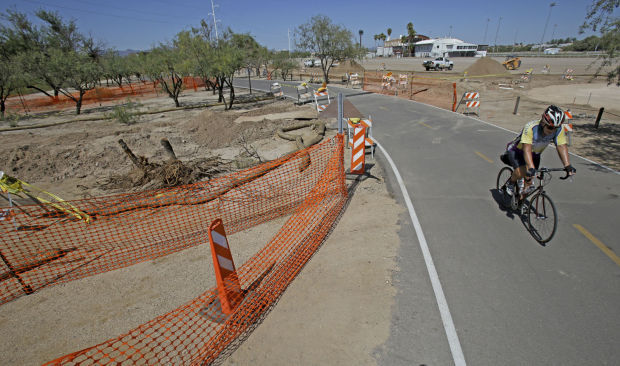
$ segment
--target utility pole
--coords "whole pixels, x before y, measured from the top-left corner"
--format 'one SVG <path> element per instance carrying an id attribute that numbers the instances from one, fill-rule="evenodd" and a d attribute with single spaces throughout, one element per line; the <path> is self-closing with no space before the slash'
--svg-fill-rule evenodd
<path id="1" fill-rule="evenodd" d="M 551 2 L 550 5 L 549 11 L 545 24 L 544 28 L 543 33 L 540 44 L 539 51 L 540 52 L 542 51 L 544 38 L 548 24 L 550 18 L 551 12 L 553 7 L 557 5 L 555 2 Z"/>
<path id="2" fill-rule="evenodd" d="M 291 49 L 290 34 L 290 29 L 291 28 L 287 29 L 288 39 L 288 43 L 289 57 L 291 53 Z"/>
<path id="3" fill-rule="evenodd" d="M 215 12 L 215 6 L 213 2 L 213 0 L 211 0 L 212 10 L 213 11 L 209 14 L 212 14 L 213 18 L 213 21 L 215 30 L 216 40 L 219 38 L 217 28 L 217 24 Z"/>
<path id="4" fill-rule="evenodd" d="M 448 38 L 451 38 L 452 26 L 451 24 L 449 27 L 450 31 L 449 32 Z"/>
<path id="5" fill-rule="evenodd" d="M 518 28 L 515 33 L 515 36 L 513 45 L 512 52 L 514 52 L 514 49 L 517 43 L 517 40 Z"/>
<path id="6" fill-rule="evenodd" d="M 555 39 L 552 37 L 554 37 L 557 26 L 557 24 L 554 24 L 553 31 L 552 30 L 551 40 Z"/>
<path id="7" fill-rule="evenodd" d="M 490 20 L 490 18 L 487 18 L 487 22 L 484 35 L 483 42 L 482 44 L 486 44 L 486 40 L 487 36 L 488 28 Z"/>
<path id="8" fill-rule="evenodd" d="M 503 17 L 499 17 L 498 25 L 497 28 L 495 37 L 494 46 L 494 52 L 497 52 L 497 41 L 498 33 L 499 31 L 502 18 Z"/>

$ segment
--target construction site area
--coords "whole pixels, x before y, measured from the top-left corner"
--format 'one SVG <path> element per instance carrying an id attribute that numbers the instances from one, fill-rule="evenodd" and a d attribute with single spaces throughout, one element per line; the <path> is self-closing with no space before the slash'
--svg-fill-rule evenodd
<path id="1" fill-rule="evenodd" d="M 301 104 L 266 91 L 236 87 L 236 103 L 227 111 L 215 92 L 194 80 L 186 80 L 179 107 L 155 85 L 137 82 L 115 90 L 101 86 L 85 103 L 81 115 L 76 115 L 74 105 L 33 94 L 11 98 L 7 103 L 8 119 L 0 123 L 0 151 L 5 157 L 3 194 L 11 193 L 11 200 L 0 200 L 2 239 L 0 243 L 0 365 L 68 364 L 118 362 L 153 364 L 221 363 L 228 365 L 272 363 L 271 353 L 306 364 L 318 364 L 329 358 L 333 364 L 373 364 L 371 353 L 388 339 L 395 288 L 392 282 L 400 224 L 399 217 L 405 210 L 387 189 L 384 170 L 367 151 L 367 180 L 349 177 L 351 151 L 337 129 L 336 119 L 319 112 L 317 100 Z M 571 112 L 570 151 L 616 171 L 620 170 L 620 88 L 595 75 L 591 58 L 523 58 L 518 69 L 508 71 L 499 58 L 457 58 L 451 71 L 425 71 L 420 58 L 384 58 L 343 62 L 331 70 L 329 86 L 389 95 L 464 114 L 517 133 L 527 122 L 538 119 L 546 106 L 553 103 Z M 223 284 L 227 293 L 235 293 L 227 313 L 216 276 L 206 228 L 222 219 L 236 268 L 236 283 Z M 294 85 L 322 80 L 317 68 L 306 68 L 301 61 L 289 80 L 269 80 Z M 363 227 L 364 241 L 357 239 Z"/>

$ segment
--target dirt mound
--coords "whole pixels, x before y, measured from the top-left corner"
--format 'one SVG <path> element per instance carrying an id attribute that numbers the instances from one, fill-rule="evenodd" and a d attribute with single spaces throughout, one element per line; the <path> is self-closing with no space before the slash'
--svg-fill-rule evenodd
<path id="1" fill-rule="evenodd" d="M 340 62 L 338 66 L 333 66 L 330 72 L 330 75 L 340 75 L 346 73 L 356 73 L 360 74 L 364 72 L 364 68 L 360 64 L 353 60 L 346 60 Z"/>
<path id="2" fill-rule="evenodd" d="M 511 74 L 498 62 L 489 57 L 482 57 L 477 61 L 465 70 L 468 76 L 496 75 L 500 75 L 504 74 L 509 76 Z"/>

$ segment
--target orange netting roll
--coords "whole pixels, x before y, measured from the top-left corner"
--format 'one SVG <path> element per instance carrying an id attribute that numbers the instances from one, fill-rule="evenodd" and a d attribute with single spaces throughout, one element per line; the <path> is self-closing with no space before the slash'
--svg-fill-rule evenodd
<path id="1" fill-rule="evenodd" d="M 222 313 L 216 286 L 192 301 L 125 334 L 95 346 L 57 359 L 48 364 L 202 364 L 212 362 L 235 339 L 250 328 L 279 297 L 323 241 L 343 208 L 347 195 L 344 179 L 343 152 L 343 136 L 339 135 L 320 144 L 271 162 L 209 181 L 171 189 L 72 201 L 73 205 L 91 216 L 90 223 L 45 206 L 21 206 L 21 210 L 13 208 L 1 223 L 0 249 L 3 262 L 0 266 L 0 302 L 4 303 L 41 288 L 132 265 L 139 262 L 167 255 L 208 241 L 207 232 L 210 222 L 221 217 L 229 235 L 283 215 L 291 216 L 269 243 L 235 271 L 243 292 L 231 314 Z"/>

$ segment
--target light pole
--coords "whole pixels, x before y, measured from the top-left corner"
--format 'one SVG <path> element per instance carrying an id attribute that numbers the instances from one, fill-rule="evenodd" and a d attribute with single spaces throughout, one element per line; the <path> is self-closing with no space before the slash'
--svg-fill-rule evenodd
<path id="1" fill-rule="evenodd" d="M 557 24 L 554 24 L 553 31 L 552 30 L 551 40 L 555 39 L 553 38 L 555 34 L 555 31 L 557 27 Z"/>
<path id="2" fill-rule="evenodd" d="M 498 33 L 499 31 L 502 18 L 501 16 L 499 19 L 497 28 L 495 38 L 494 45 L 494 52 L 497 52 L 497 41 Z"/>
<path id="3" fill-rule="evenodd" d="M 449 27 L 450 30 L 448 38 L 451 38 L 452 26 L 451 24 Z"/>
<path id="4" fill-rule="evenodd" d="M 218 37 L 217 24 L 215 12 L 215 6 L 217 5 L 214 5 L 213 0 L 211 0 L 212 10 L 211 14 L 213 15 L 213 19 L 215 31 L 216 39 L 217 41 Z"/>
<path id="5" fill-rule="evenodd" d="M 488 28 L 490 20 L 490 18 L 487 18 L 487 22 L 486 26 L 483 40 L 483 44 L 486 44 L 486 40 L 487 36 Z"/>
<path id="6" fill-rule="evenodd" d="M 540 44 L 539 51 L 540 53 L 542 50 L 544 38 L 548 24 L 550 18 L 551 12 L 553 7 L 557 5 L 557 3 L 555 2 L 551 2 L 550 5 L 548 16 L 546 20 L 544 28 L 543 33 Z"/>

